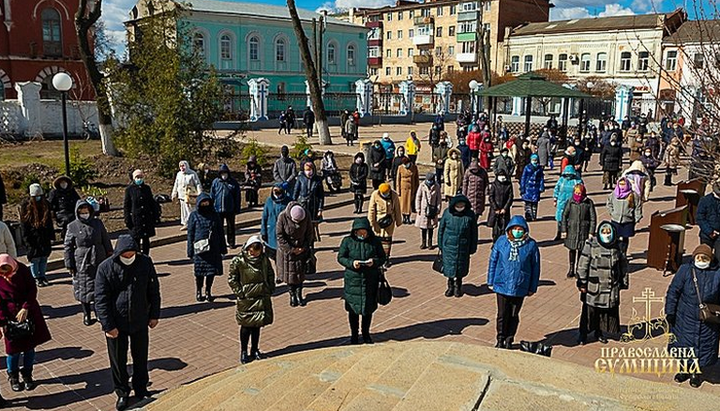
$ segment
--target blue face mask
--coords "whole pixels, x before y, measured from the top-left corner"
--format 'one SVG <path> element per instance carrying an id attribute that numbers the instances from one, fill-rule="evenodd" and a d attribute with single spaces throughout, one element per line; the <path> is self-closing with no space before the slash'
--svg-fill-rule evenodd
<path id="1" fill-rule="evenodd" d="M 144 182 L 144 180 L 140 178 L 136 179 L 134 181 L 136 185 L 142 185 Z"/>
<path id="2" fill-rule="evenodd" d="M 525 234 L 524 230 L 520 229 L 514 229 L 510 231 L 514 239 L 521 239 L 524 235 Z"/>
<path id="3" fill-rule="evenodd" d="M 43 196 L 36 196 L 34 197 L 35 201 L 40 202 L 42 200 Z"/>

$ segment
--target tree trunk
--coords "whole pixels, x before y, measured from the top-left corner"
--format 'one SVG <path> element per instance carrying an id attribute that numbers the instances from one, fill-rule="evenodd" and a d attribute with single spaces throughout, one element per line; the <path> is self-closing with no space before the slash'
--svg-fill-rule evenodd
<path id="1" fill-rule="evenodd" d="M 98 113 L 98 127 L 100 134 L 103 154 L 110 156 L 118 156 L 119 154 L 113 143 L 112 138 L 113 132 L 111 110 L 106 90 L 103 82 L 104 78 L 98 67 L 93 51 L 90 45 L 90 33 L 93 26 L 101 16 L 102 0 L 97 0 L 94 9 L 88 13 L 88 0 L 79 0 L 79 5 L 78 10 L 75 16 L 75 26 L 79 42 L 79 49 L 81 58 L 83 61 L 96 96 L 96 102 Z"/>
<path id="2" fill-rule="evenodd" d="M 491 87 L 490 53 L 489 40 L 486 36 L 487 34 L 489 38 L 489 29 L 488 31 L 483 28 L 480 32 L 478 38 L 478 56 L 481 60 L 481 67 L 483 78 L 483 88 L 487 89 Z M 489 97 L 484 97 L 484 107 L 489 107 Z M 479 25 L 482 26 L 482 16 Z"/>
<path id="3" fill-rule="evenodd" d="M 303 29 L 301 21 L 298 14 L 294 0 L 287 0 L 287 4 L 300 49 L 300 53 L 305 66 L 305 73 L 317 126 L 321 145 L 331 145 L 332 142 L 322 96 L 322 92 L 317 69 L 309 48 L 309 41 Z"/>

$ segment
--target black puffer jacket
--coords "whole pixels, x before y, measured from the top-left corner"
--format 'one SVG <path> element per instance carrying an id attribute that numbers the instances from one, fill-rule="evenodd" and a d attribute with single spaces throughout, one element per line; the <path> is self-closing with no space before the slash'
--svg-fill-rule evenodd
<path id="1" fill-rule="evenodd" d="M 154 199 L 151 188 L 144 183 L 140 185 L 133 183 L 125 189 L 124 206 L 124 218 L 126 226 L 134 238 L 152 237 L 156 235 L 155 226 L 159 216 L 159 212 L 157 204 Z"/>
<path id="2" fill-rule="evenodd" d="M 603 171 L 616 172 L 621 169 L 622 157 L 622 149 L 619 145 L 613 146 L 609 144 L 604 146 L 603 147 L 600 157 L 600 162 Z"/>
<path id="3" fill-rule="evenodd" d="M 159 319 L 161 302 L 158 277 L 151 258 L 137 252 L 134 263 L 127 267 L 121 263 L 119 258 L 120 254 L 128 251 L 138 251 L 138 247 L 134 240 L 128 235 L 121 235 L 118 239 L 113 256 L 100 263 L 95 281 L 95 308 L 98 320 L 102 326 L 103 331 L 110 331 L 117 328 L 119 331 L 130 334 L 141 331 L 147 327 L 150 319 Z"/>
<path id="4" fill-rule="evenodd" d="M 379 148 L 374 146 L 370 149 L 368 163 L 370 170 L 369 175 L 371 179 L 378 180 L 384 180 L 386 171 L 385 168 L 385 152 L 382 148 L 382 146 L 378 144 Z"/>
<path id="5" fill-rule="evenodd" d="M 75 208 L 76 204 L 81 198 L 75 189 L 71 179 L 65 176 L 60 176 L 53 183 L 54 189 L 50 191 L 48 198 L 52 211 L 59 226 L 66 226 L 75 219 Z M 59 184 L 63 181 L 67 181 L 68 185 L 65 189 L 61 188 Z"/>

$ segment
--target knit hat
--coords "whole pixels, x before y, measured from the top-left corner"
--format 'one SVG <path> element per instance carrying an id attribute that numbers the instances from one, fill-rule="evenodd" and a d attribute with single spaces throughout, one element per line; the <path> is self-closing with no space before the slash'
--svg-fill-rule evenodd
<path id="1" fill-rule="evenodd" d="M 135 169 L 132 174 L 132 178 L 135 179 L 142 175 L 143 175 L 143 171 L 139 169 Z"/>
<path id="2" fill-rule="evenodd" d="M 243 247 L 243 250 L 247 250 L 252 244 L 258 243 L 262 245 L 263 243 L 261 237 L 258 235 L 254 235 L 249 238 L 246 242 Z"/>
<path id="3" fill-rule="evenodd" d="M 700 244 L 700 245 L 696 247 L 692 255 L 694 259 L 697 255 L 703 255 L 707 257 L 711 260 L 713 259 L 713 250 L 708 245 L 704 244 Z"/>
<path id="4" fill-rule="evenodd" d="M 39 183 L 34 183 L 29 186 L 29 193 L 31 197 L 39 196 L 44 194 L 44 192 L 42 188 Z"/>
<path id="5" fill-rule="evenodd" d="M 295 205 L 291 208 L 290 212 L 290 215 L 293 220 L 297 222 L 303 221 L 306 217 L 306 213 L 303 207 L 299 205 Z"/>
<path id="6" fill-rule="evenodd" d="M 387 183 L 383 183 L 379 186 L 378 190 L 380 194 L 387 194 L 390 192 L 391 188 L 389 184 Z"/>

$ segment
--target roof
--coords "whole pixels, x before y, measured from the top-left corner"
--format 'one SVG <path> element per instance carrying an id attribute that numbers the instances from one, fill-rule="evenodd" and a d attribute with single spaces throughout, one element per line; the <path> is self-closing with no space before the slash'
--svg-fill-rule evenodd
<path id="1" fill-rule="evenodd" d="M 541 34 L 549 34 L 590 31 L 625 30 L 648 28 L 656 28 L 662 26 L 662 18 L 668 16 L 665 14 L 648 14 L 644 15 L 618 16 L 596 18 L 591 18 L 555 21 L 536 23 L 529 23 L 514 29 L 510 37 L 519 36 Z"/>
<path id="2" fill-rule="evenodd" d="M 665 39 L 665 41 L 673 44 L 694 43 L 717 42 L 720 38 L 720 20 L 693 20 L 684 22 L 677 31 Z"/>
<path id="3" fill-rule="evenodd" d="M 548 81 L 543 77 L 534 73 L 528 73 L 518 77 L 517 79 L 480 91 L 478 94 L 482 96 L 501 97 L 562 97 L 591 98 L 591 96 L 576 90 L 564 87 Z"/>

